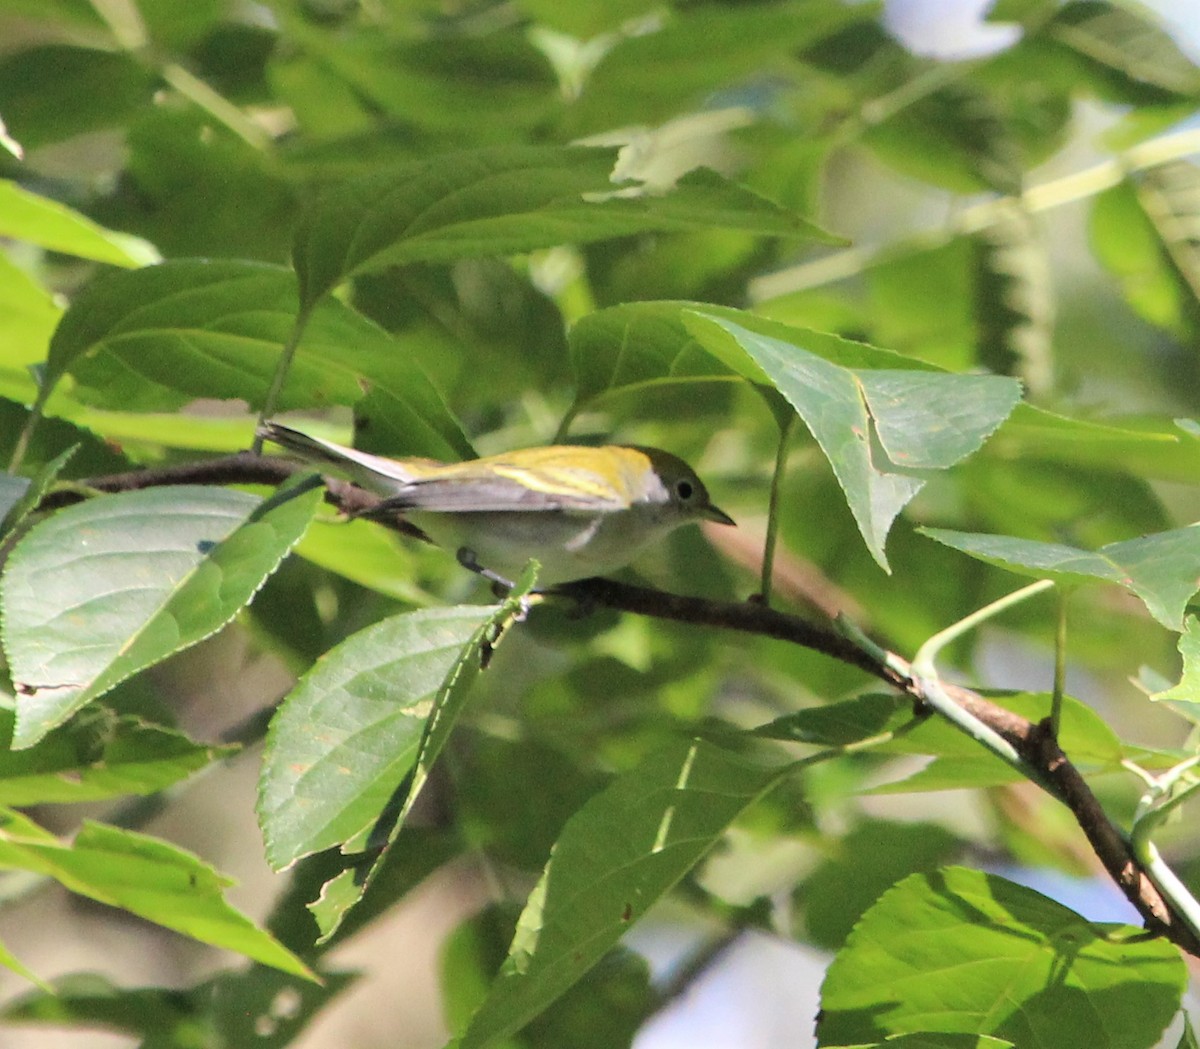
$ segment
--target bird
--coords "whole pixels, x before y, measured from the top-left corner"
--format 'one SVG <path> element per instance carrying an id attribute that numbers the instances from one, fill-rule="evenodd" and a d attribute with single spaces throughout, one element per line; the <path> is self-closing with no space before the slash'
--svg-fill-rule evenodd
<path id="1" fill-rule="evenodd" d="M 450 464 L 429 458 L 390 459 L 324 440 L 270 420 L 258 428 L 258 435 L 311 465 L 327 468 L 384 498 L 367 516 L 378 518 L 398 513 L 439 546 L 454 552 L 461 564 L 505 586 L 518 577 L 531 557 L 538 561 L 537 586 L 545 587 L 614 572 L 632 562 L 643 549 L 682 525 L 710 521 L 733 527 L 734 519 L 714 505 L 703 482 L 685 461 L 662 449 L 633 445 L 557 445 L 522 449 Z"/>

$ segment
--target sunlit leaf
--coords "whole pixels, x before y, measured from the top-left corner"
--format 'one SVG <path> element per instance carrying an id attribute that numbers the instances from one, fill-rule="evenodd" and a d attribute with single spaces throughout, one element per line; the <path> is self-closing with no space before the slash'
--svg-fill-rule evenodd
<path id="1" fill-rule="evenodd" d="M 302 962 L 225 901 L 224 890 L 232 883 L 196 857 L 155 838 L 87 821 L 68 846 L 20 816 L 9 812 L 0 828 L 0 866 L 30 871 L 54 878 L 70 891 L 128 911 L 143 918 L 215 946 L 228 949 L 298 976 L 312 975 Z"/>
<path id="2" fill-rule="evenodd" d="M 36 388 L 31 368 L 45 359 L 51 336 L 63 312 L 50 293 L 11 260 L 4 251 L 0 251 L 0 345 L 4 346 L 0 359 L 0 395 L 23 401 L 31 401 Z"/>
<path id="3" fill-rule="evenodd" d="M 3 645 L 20 695 L 13 746 L 30 746 L 80 708 L 137 671 L 199 641 L 221 628 L 246 604 L 305 530 L 320 499 L 320 488 L 309 483 L 287 489 L 266 502 L 238 491 L 186 486 L 140 490 L 91 500 L 69 507 L 40 523 L 15 547 L 3 579 Z"/>
<path id="4" fill-rule="evenodd" d="M 508 958 L 490 992 L 461 1037 L 461 1049 L 479 1049 L 515 1033 L 580 979 L 648 908 L 676 884 L 716 842 L 733 819 L 778 780 L 784 769 L 760 766 L 701 741 L 677 743 L 654 754 L 587 803 L 566 825 L 539 883 L 526 904 Z"/>
<path id="5" fill-rule="evenodd" d="M 992 875 L 953 867 L 932 873 L 911 875 L 888 892 L 864 915 L 829 968 L 822 989 L 818 1035 L 822 1046 L 872 1044 L 892 1035 L 934 1030 L 994 1035 L 1021 1046 L 1052 1045 L 1059 1049 L 1092 1049 L 1099 1043 L 1136 1049 L 1153 1047 L 1177 1010 L 1186 976 L 1178 948 L 1135 927 L 1094 923 L 1034 891 Z"/>
<path id="6" fill-rule="evenodd" d="M 81 214 L 57 202 L 35 194 L 10 181 L 0 179 L 0 236 L 29 242 L 47 249 L 124 267 L 137 267 L 159 261 L 158 253 L 152 246 L 138 238 L 105 229 Z"/>
<path id="7" fill-rule="evenodd" d="M 487 605 L 425 609 L 386 619 L 356 634 L 325 655 L 286 698 L 272 721 L 260 779 L 258 811 L 270 863 L 281 869 L 304 855 L 341 844 L 372 826 L 413 766 L 435 701 L 464 648 L 496 611 Z"/>
<path id="8" fill-rule="evenodd" d="M 452 657 L 442 665 L 442 677 L 433 692 L 425 694 L 425 709 L 416 713 L 424 718 L 420 734 L 407 758 L 412 770 L 407 782 L 396 786 L 387 806 L 372 823 L 358 828 L 343 844 L 344 853 L 362 853 L 359 863 L 327 882 L 310 908 L 321 930 L 320 944 L 334 936 L 349 911 L 368 891 L 387 863 L 388 853 L 426 782 L 434 764 L 448 740 L 469 699 L 472 684 L 506 631 L 525 616 L 524 601 L 535 582 L 535 566 L 532 561 L 500 604 L 483 610 L 486 614 L 476 621 L 475 630 L 463 639 L 461 630 L 457 651 L 448 650 Z M 431 609 L 411 614 L 419 620 Z"/>

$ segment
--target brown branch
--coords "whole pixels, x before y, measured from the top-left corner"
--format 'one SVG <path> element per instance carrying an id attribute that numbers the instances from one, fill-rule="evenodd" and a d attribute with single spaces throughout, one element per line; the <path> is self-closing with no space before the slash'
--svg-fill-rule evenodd
<path id="1" fill-rule="evenodd" d="M 942 685 L 946 692 L 974 717 L 1008 740 L 1071 812 L 1104 867 L 1153 932 L 1161 934 L 1191 954 L 1200 958 L 1200 943 L 1139 866 L 1120 830 L 1113 824 L 1079 772 L 1068 759 L 1044 724 L 1035 724 L 960 686 Z M 589 579 L 557 586 L 551 593 L 575 600 L 585 607 L 599 606 L 661 619 L 769 637 L 806 647 L 857 667 L 921 702 L 921 682 L 911 675 L 905 661 L 887 652 L 884 659 L 833 630 L 753 602 L 731 603 L 677 595 L 604 579 Z M 244 453 L 222 458 L 97 477 L 84 482 L 82 486 L 107 493 L 174 484 L 277 484 L 306 468 L 287 460 Z M 370 513 L 380 499 L 344 481 L 327 479 L 327 501 L 350 514 Z M 46 510 L 85 498 L 80 491 L 64 490 L 49 493 L 40 506 Z M 400 518 L 391 516 L 379 523 L 410 535 L 415 530 Z"/>
<path id="2" fill-rule="evenodd" d="M 1103 866 L 1152 931 L 1160 933 L 1192 955 L 1200 957 L 1200 942 L 1172 909 L 1134 857 L 1124 836 L 1109 818 L 1076 767 L 1072 765 L 1044 725 L 1035 724 L 966 688 L 943 684 L 945 691 L 971 714 L 1009 741 L 1034 770 L 1053 786 L 1057 798 L 1069 808 Z M 885 663 L 859 648 L 839 633 L 754 603 L 734 604 L 669 594 L 604 579 L 591 579 L 563 585 L 554 591 L 583 603 L 665 619 L 770 637 L 798 644 L 858 667 L 918 700 L 923 700 L 920 682 L 898 669 L 907 665 L 896 656 Z"/>

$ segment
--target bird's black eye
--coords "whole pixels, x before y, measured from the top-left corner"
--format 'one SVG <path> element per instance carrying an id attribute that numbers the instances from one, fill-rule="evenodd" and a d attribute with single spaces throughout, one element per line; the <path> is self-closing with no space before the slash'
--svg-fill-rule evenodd
<path id="1" fill-rule="evenodd" d="M 683 501 L 690 500 L 694 494 L 695 489 L 693 484 L 685 478 L 676 482 L 675 489 L 677 497 Z"/>

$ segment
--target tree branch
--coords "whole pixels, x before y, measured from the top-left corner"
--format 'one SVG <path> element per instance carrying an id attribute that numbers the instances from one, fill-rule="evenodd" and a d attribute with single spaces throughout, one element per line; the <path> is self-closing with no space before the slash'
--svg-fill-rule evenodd
<path id="1" fill-rule="evenodd" d="M 1058 799 L 1068 807 L 1107 872 L 1145 921 L 1148 929 L 1161 934 L 1191 954 L 1200 958 L 1200 942 L 1173 910 L 1137 862 L 1123 833 L 1113 824 L 1079 772 L 1058 745 L 1047 723 L 1035 724 L 967 688 L 942 683 L 945 691 L 962 707 L 1007 740 L 1051 784 Z M 801 645 L 857 667 L 923 702 L 920 682 L 905 671 L 906 662 L 890 652 L 886 661 L 874 658 L 837 632 L 754 603 L 732 604 L 670 594 L 605 579 L 590 579 L 558 586 L 554 592 L 583 603 L 665 619 L 766 636 Z"/>
<path id="2" fill-rule="evenodd" d="M 968 712 L 1010 742 L 1041 775 L 1072 814 L 1107 872 L 1142 916 L 1148 929 L 1171 940 L 1188 953 L 1200 958 L 1200 942 L 1163 897 L 1134 856 L 1125 837 L 1109 818 L 1077 769 L 1059 747 L 1047 723 L 1036 724 L 993 703 L 970 689 L 943 683 L 944 690 Z M 753 602 L 731 603 L 678 595 L 605 579 L 588 579 L 555 587 L 550 594 L 576 601 L 586 607 L 602 607 L 672 621 L 768 637 L 809 648 L 856 667 L 924 703 L 920 679 L 913 675 L 906 661 L 892 653 L 857 644 L 845 634 Z M 221 458 L 98 477 L 83 482 L 83 487 L 104 492 L 119 492 L 172 484 L 276 484 L 307 468 L 280 458 L 242 453 Z M 327 501 L 350 514 L 368 514 L 380 498 L 344 481 L 327 479 Z M 48 494 L 40 508 L 51 509 L 86 497 L 80 490 L 65 489 Z M 408 535 L 416 530 L 396 515 L 378 522 Z"/>

